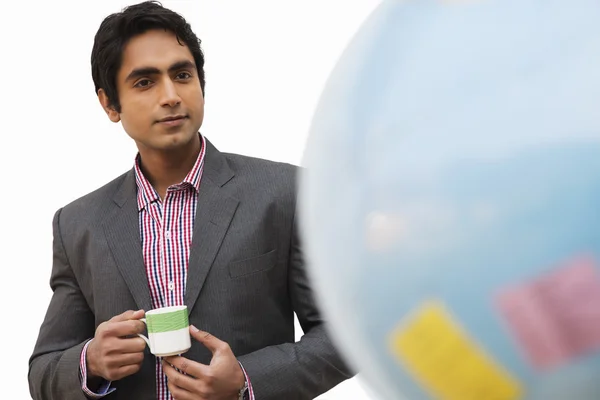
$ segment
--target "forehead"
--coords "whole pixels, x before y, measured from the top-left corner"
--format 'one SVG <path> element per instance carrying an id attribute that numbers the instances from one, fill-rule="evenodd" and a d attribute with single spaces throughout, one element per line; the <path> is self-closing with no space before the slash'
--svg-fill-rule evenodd
<path id="1" fill-rule="evenodd" d="M 165 72 L 173 63 L 185 60 L 194 61 L 192 53 L 184 43 L 179 43 L 175 34 L 162 30 L 150 30 L 129 40 L 123 50 L 122 64 L 119 73 L 120 80 L 122 79 L 135 69 L 140 68 L 153 67 Z"/>

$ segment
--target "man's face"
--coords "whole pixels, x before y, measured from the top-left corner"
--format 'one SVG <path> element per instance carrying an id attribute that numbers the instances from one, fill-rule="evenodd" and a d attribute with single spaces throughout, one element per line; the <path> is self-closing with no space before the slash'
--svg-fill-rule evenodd
<path id="1" fill-rule="evenodd" d="M 194 59 L 188 47 L 180 44 L 173 33 L 160 30 L 152 30 L 131 39 L 124 48 L 122 64 L 117 76 L 117 86 L 122 113 L 108 112 L 110 119 L 116 122 L 120 120 L 125 131 L 136 143 L 140 151 L 166 151 L 178 149 L 190 143 L 197 134 L 203 121 L 204 109 L 204 100 Z"/>

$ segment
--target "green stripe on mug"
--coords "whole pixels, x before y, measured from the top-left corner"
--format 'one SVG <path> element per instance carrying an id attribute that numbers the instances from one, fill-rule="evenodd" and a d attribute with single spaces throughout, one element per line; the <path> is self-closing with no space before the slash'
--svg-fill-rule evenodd
<path id="1" fill-rule="evenodd" d="M 173 331 L 187 328 L 189 325 L 187 309 L 167 313 L 147 315 L 147 325 L 149 334 Z"/>

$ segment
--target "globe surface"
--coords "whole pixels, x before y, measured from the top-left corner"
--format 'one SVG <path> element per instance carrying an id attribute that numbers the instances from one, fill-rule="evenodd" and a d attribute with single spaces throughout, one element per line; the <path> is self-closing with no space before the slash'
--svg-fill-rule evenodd
<path id="1" fill-rule="evenodd" d="M 356 34 L 329 78 L 313 120 L 305 154 L 300 187 L 300 218 L 310 275 L 334 339 L 351 364 L 383 399 L 500 400 L 590 400 L 600 398 L 600 22 L 600 2 L 579 0 L 415 1 L 383 1 Z"/>

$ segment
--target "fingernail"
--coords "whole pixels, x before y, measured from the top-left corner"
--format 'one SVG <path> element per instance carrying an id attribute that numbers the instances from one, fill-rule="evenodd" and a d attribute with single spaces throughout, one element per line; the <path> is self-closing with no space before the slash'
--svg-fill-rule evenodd
<path id="1" fill-rule="evenodd" d="M 199 330 L 199 329 L 194 326 L 195 325 L 190 325 L 191 330 L 195 333 L 200 331 Z"/>

